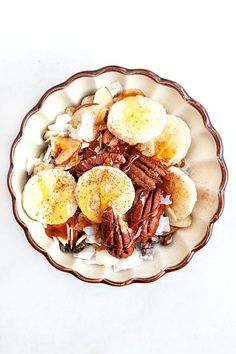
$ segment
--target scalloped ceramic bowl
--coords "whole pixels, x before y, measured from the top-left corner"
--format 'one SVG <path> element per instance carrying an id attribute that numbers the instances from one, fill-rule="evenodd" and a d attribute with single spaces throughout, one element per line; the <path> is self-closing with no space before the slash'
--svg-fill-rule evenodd
<path id="1" fill-rule="evenodd" d="M 94 283 L 102 282 L 113 285 L 125 285 L 135 282 L 148 282 L 156 280 L 166 273 L 181 268 L 189 262 L 195 252 L 204 246 L 210 238 L 214 222 L 218 219 L 223 209 L 223 194 L 227 179 L 227 170 L 222 155 L 222 144 L 218 134 L 211 124 L 206 111 L 199 103 L 189 97 L 185 90 L 177 83 L 159 77 L 151 71 L 138 69 L 130 70 L 115 66 L 109 66 L 98 70 L 82 72 L 76 74 L 63 83 L 48 90 L 42 97 L 34 108 L 27 114 L 22 123 L 20 131 L 12 146 L 11 155 L 11 162 L 8 179 L 9 188 L 13 199 L 13 209 L 16 219 L 23 228 L 28 239 L 32 246 L 45 255 L 49 262 L 58 269 L 72 274 L 82 280 Z M 190 166 L 189 172 L 197 188 L 198 199 L 193 211 L 193 221 L 191 227 L 178 230 L 171 245 L 159 248 L 153 261 L 148 261 L 132 269 L 114 273 L 112 269 L 96 265 L 88 265 L 79 259 L 63 253 L 59 250 L 58 244 L 45 235 L 43 225 L 29 218 L 22 207 L 22 192 L 28 177 L 25 168 L 27 158 L 31 156 L 39 156 L 44 147 L 42 136 L 47 126 L 55 120 L 56 116 L 64 111 L 66 107 L 77 104 L 83 96 L 87 95 L 112 81 L 119 81 L 125 89 L 136 87 L 142 90 L 149 97 L 162 103 L 169 114 L 177 115 L 183 118 L 191 129 L 192 143 L 186 160 Z"/>

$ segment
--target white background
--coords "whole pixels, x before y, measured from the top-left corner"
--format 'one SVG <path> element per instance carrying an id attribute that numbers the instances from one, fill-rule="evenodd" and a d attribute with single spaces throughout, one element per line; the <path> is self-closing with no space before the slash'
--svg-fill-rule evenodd
<path id="1" fill-rule="evenodd" d="M 235 91 L 236 69 L 235 40 L 236 26 L 233 1 L 139 1 L 74 1 L 58 2 L 50 1 L 3 1 L 1 8 L 0 31 L 0 132 L 1 136 L 0 155 L 1 192 L 0 201 L 0 354 L 7 354 L 65 354 L 79 353 L 88 354 L 144 354 L 169 353 L 194 354 L 232 354 L 236 352 L 236 243 L 235 186 L 236 180 Z M 23 116 L 36 102 L 46 89 L 64 80 L 75 72 L 86 69 L 93 69 L 110 64 L 122 65 L 129 68 L 142 67 L 152 70 L 161 76 L 177 81 L 184 86 L 190 95 L 202 103 L 207 109 L 214 125 L 223 138 L 225 149 L 225 158 L 229 168 L 230 178 L 226 195 L 226 207 L 224 213 L 215 226 L 213 236 L 208 245 L 197 254 L 188 266 L 151 284 L 136 284 L 121 288 L 84 283 L 51 267 L 43 256 L 35 251 L 27 242 L 23 232 L 12 216 L 10 197 L 6 185 L 6 176 L 9 163 L 9 148 L 18 131 Z"/>

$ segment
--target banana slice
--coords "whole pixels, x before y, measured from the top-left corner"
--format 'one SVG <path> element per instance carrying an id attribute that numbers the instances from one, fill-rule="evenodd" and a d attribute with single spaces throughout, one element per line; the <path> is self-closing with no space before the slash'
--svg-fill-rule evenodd
<path id="1" fill-rule="evenodd" d="M 144 155 L 149 156 L 153 156 L 156 160 L 160 160 L 169 164 L 175 164 L 182 160 L 186 155 L 191 143 L 191 139 L 190 130 L 187 124 L 180 118 L 173 115 L 167 115 L 167 119 L 166 124 L 163 130 L 159 136 L 144 144 L 139 144 L 138 148 Z"/>
<path id="2" fill-rule="evenodd" d="M 112 105 L 108 117 L 107 126 L 111 133 L 120 139 L 132 145 L 149 141 L 161 133 L 166 123 L 166 113 L 164 108 L 161 104 L 141 95 L 127 97 Z"/>
<path id="3" fill-rule="evenodd" d="M 196 188 L 193 182 L 189 176 L 185 174 L 182 170 L 176 167 L 172 166 L 168 169 L 168 173 L 165 178 L 165 190 L 168 195 L 170 194 L 171 196 L 172 203 L 170 207 L 173 211 L 176 221 L 182 220 L 188 217 L 191 213 L 197 199 L 197 195 Z"/>
<path id="4" fill-rule="evenodd" d="M 121 215 L 127 212 L 131 207 L 134 199 L 135 193 L 133 185 L 130 179 L 119 169 L 107 166 L 98 166 L 84 173 L 78 180 L 76 191 L 76 196 L 78 204 L 81 210 L 86 217 L 92 221 L 97 223 L 101 222 L 101 218 L 104 210 L 109 206 L 113 207 L 115 214 Z"/>
<path id="5" fill-rule="evenodd" d="M 27 214 L 33 219 L 45 224 L 60 224 L 66 222 L 75 212 L 77 208 L 76 200 L 74 194 L 76 183 L 72 175 L 71 174 L 60 169 L 51 169 L 42 171 L 29 179 L 25 186 L 23 194 L 23 206 Z"/>

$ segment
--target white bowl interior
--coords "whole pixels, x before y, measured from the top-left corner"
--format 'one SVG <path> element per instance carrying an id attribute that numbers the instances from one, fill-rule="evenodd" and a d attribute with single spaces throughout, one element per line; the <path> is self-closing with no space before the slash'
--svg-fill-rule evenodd
<path id="1" fill-rule="evenodd" d="M 115 72 L 108 72 L 95 77 L 86 77 L 80 78 L 71 83 L 67 88 L 53 93 L 46 99 L 40 111 L 31 116 L 26 124 L 22 138 L 16 147 L 14 158 L 14 168 L 12 180 L 12 185 L 16 195 L 16 200 L 19 216 L 29 230 L 35 242 L 41 247 L 47 251 L 54 261 L 61 265 L 74 270 L 86 277 L 95 279 L 104 278 L 114 281 L 120 282 L 137 277 L 141 278 L 150 277 L 169 267 L 174 266 L 181 262 L 196 245 L 202 240 L 210 222 L 218 207 L 218 193 L 222 177 L 221 169 L 216 154 L 216 145 L 215 141 L 204 125 L 203 119 L 198 111 L 186 102 L 176 90 L 170 87 L 162 85 L 143 75 L 126 75 Z M 191 130 L 192 143 L 186 159 L 190 167 L 189 174 L 197 186 L 198 199 L 193 212 L 193 221 L 191 227 L 178 230 L 171 245 L 164 247 L 159 247 L 153 261 L 147 261 L 133 269 L 115 273 L 112 269 L 96 265 L 88 265 L 79 259 L 60 251 L 57 243 L 45 235 L 43 226 L 39 223 L 30 219 L 22 208 L 22 193 L 25 183 L 28 179 L 25 169 L 27 159 L 31 156 L 38 157 L 44 148 L 42 134 L 46 129 L 47 125 L 53 122 L 58 114 L 63 113 L 67 106 L 78 104 L 82 97 L 113 81 L 120 81 L 125 89 L 137 87 L 143 91 L 148 96 L 162 103 L 166 107 L 167 113 L 177 115 L 186 121 Z"/>

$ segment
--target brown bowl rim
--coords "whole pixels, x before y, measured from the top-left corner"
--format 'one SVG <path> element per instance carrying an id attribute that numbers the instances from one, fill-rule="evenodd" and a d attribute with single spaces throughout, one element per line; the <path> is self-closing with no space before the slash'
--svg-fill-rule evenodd
<path id="1" fill-rule="evenodd" d="M 61 271 L 69 273 L 86 282 L 93 283 L 102 283 L 114 286 L 121 286 L 128 285 L 132 283 L 148 283 L 160 279 L 164 274 L 181 269 L 182 268 L 189 263 L 195 253 L 206 245 L 210 238 L 212 233 L 214 223 L 216 222 L 222 213 L 224 208 L 224 193 L 228 178 L 228 173 L 226 164 L 223 157 L 223 143 L 216 129 L 213 127 L 207 112 L 205 108 L 198 102 L 190 97 L 182 86 L 174 81 L 162 78 L 150 70 L 142 69 L 128 69 L 120 66 L 113 65 L 100 68 L 96 70 L 90 70 L 78 72 L 70 77 L 62 83 L 52 87 L 45 92 L 38 102 L 26 115 L 21 123 L 20 130 L 11 147 L 10 154 L 10 165 L 7 178 L 8 186 L 12 199 L 12 203 L 13 213 L 17 222 L 21 225 L 30 244 L 38 251 L 44 255 L 51 265 Z M 30 117 L 40 109 L 48 96 L 57 91 L 65 88 L 75 80 L 82 77 L 95 77 L 107 72 L 112 72 L 120 72 L 125 75 L 135 75 L 139 74 L 150 78 L 157 83 L 163 85 L 168 86 L 176 90 L 186 102 L 198 110 L 202 117 L 205 127 L 214 138 L 216 145 L 216 155 L 221 168 L 222 178 L 218 194 L 219 203 L 218 208 L 208 225 L 205 235 L 199 243 L 177 264 L 167 268 L 152 276 L 144 278 L 138 277 L 119 282 L 114 281 L 104 278 L 95 279 L 86 277 L 78 272 L 63 266 L 55 262 L 47 252 L 35 242 L 26 225 L 20 218 L 16 205 L 16 198 L 12 184 L 12 177 L 14 168 L 14 164 L 13 164 L 15 149 L 23 134 L 26 124 Z"/>

